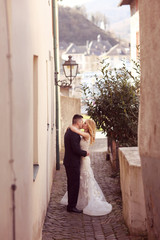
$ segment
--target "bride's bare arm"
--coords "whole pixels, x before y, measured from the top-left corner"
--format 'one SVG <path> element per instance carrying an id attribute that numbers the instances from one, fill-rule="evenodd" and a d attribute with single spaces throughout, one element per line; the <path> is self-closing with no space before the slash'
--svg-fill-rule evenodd
<path id="1" fill-rule="evenodd" d="M 88 140 L 89 138 L 89 133 L 84 132 L 71 125 L 72 126 L 69 126 L 72 131 L 82 136 L 86 139 Z"/>

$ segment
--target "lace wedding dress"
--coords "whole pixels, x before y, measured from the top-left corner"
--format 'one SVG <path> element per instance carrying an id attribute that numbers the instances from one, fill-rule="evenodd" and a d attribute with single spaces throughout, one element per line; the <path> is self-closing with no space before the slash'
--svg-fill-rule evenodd
<path id="1" fill-rule="evenodd" d="M 81 210 L 83 210 L 83 213 L 92 216 L 100 216 L 105 215 L 111 212 L 112 208 L 112 205 L 107 202 L 104 196 L 102 191 L 99 186 L 94 177 L 93 171 L 91 167 L 90 158 L 89 156 L 88 156 L 81 158 L 80 180 L 80 186 L 78 200 L 77 205 L 76 207 Z M 90 140 L 86 141 L 82 138 L 80 143 L 81 149 L 88 151 Z M 68 193 L 66 192 L 64 196 L 61 200 L 61 204 L 67 205 L 68 203 Z"/>

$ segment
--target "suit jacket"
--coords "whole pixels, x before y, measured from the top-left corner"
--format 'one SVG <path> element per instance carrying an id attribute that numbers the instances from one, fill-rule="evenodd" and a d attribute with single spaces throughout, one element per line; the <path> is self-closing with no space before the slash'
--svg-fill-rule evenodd
<path id="1" fill-rule="evenodd" d="M 84 158 L 87 154 L 87 152 L 83 150 L 81 150 L 80 145 L 80 135 L 70 130 L 72 129 L 68 128 L 65 134 L 64 139 L 65 150 L 64 161 L 64 165 L 67 167 L 75 168 L 75 167 L 79 168 L 80 166 L 80 160 L 81 156 L 84 156 Z"/>

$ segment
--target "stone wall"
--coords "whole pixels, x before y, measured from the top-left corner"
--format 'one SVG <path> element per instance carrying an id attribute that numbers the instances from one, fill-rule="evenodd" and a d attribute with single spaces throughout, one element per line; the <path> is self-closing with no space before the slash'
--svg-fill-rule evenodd
<path id="1" fill-rule="evenodd" d="M 122 195 L 123 207 L 123 216 L 131 234 L 139 236 L 140 235 L 146 235 L 146 214 L 144 198 L 144 193 L 142 179 L 141 164 L 138 149 L 138 147 L 126 148 L 128 147 L 124 148 L 119 148 L 119 152 L 120 172 L 120 179 Z"/>
<path id="2" fill-rule="evenodd" d="M 80 114 L 81 108 L 81 103 L 80 99 L 76 98 L 73 98 L 65 96 L 61 96 L 61 100 L 60 98 L 61 104 L 61 157 L 60 157 L 62 161 L 64 150 L 64 135 L 66 130 L 68 126 L 72 124 L 72 118 L 74 114 Z"/>
<path id="3" fill-rule="evenodd" d="M 148 227 L 148 231 L 149 239 L 154 240 L 160 239 L 160 205 L 159 201 L 160 197 L 160 69 L 159 65 L 160 61 L 160 39 L 159 41 L 160 33 L 160 1 L 154 1 L 146 0 L 144 1 L 139 1 L 140 25 L 140 38 L 141 70 L 141 91 L 140 110 L 139 133 L 139 147 L 140 155 L 142 163 L 142 171 L 144 187 L 145 198 L 147 215 Z"/>

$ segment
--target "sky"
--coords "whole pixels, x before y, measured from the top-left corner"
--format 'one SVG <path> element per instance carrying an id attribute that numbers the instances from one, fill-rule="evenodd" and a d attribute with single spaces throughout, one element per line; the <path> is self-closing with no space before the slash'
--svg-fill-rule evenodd
<path id="1" fill-rule="evenodd" d="M 130 7 L 127 5 L 121 7 L 117 7 L 121 1 L 122 0 L 64 0 L 60 1 L 60 0 L 57 2 L 61 5 L 71 7 L 83 5 L 85 6 L 88 16 L 92 15 L 94 13 L 99 12 L 104 14 L 107 18 L 110 25 L 110 26 L 109 30 L 114 32 L 118 36 L 122 38 L 124 38 L 128 40 L 130 38 L 129 34 L 130 22 Z"/>
<path id="2" fill-rule="evenodd" d="M 73 7 L 79 5 L 77 6 L 82 5 L 92 4 L 93 3 L 96 7 L 96 8 L 101 6 L 101 8 L 103 8 L 104 2 L 103 0 L 99 0 L 98 4 L 97 1 L 98 0 L 94 1 L 96 0 L 61 0 L 63 1 L 59 0 L 59 3 L 65 6 Z M 105 5 L 109 6 L 108 7 L 108 8 L 111 7 L 117 7 L 120 2 L 120 0 L 105 0 Z"/>
<path id="3" fill-rule="evenodd" d="M 72 7 L 78 5 L 82 5 L 88 2 L 92 2 L 92 0 L 62 0 L 64 1 L 59 1 L 59 3 L 65 6 L 69 6 Z"/>
<path id="4" fill-rule="evenodd" d="M 118 3 L 119 4 L 121 0 L 82 0 L 63 0 L 61 1 L 59 0 L 59 4 L 64 6 L 68 6 L 71 7 L 83 5 L 86 7 L 87 13 L 93 13 L 98 11 L 99 12 L 103 13 L 109 18 L 111 23 L 114 23 L 124 19 L 129 18 L 130 14 L 130 10 L 129 6 L 126 6 L 118 7 Z"/>

